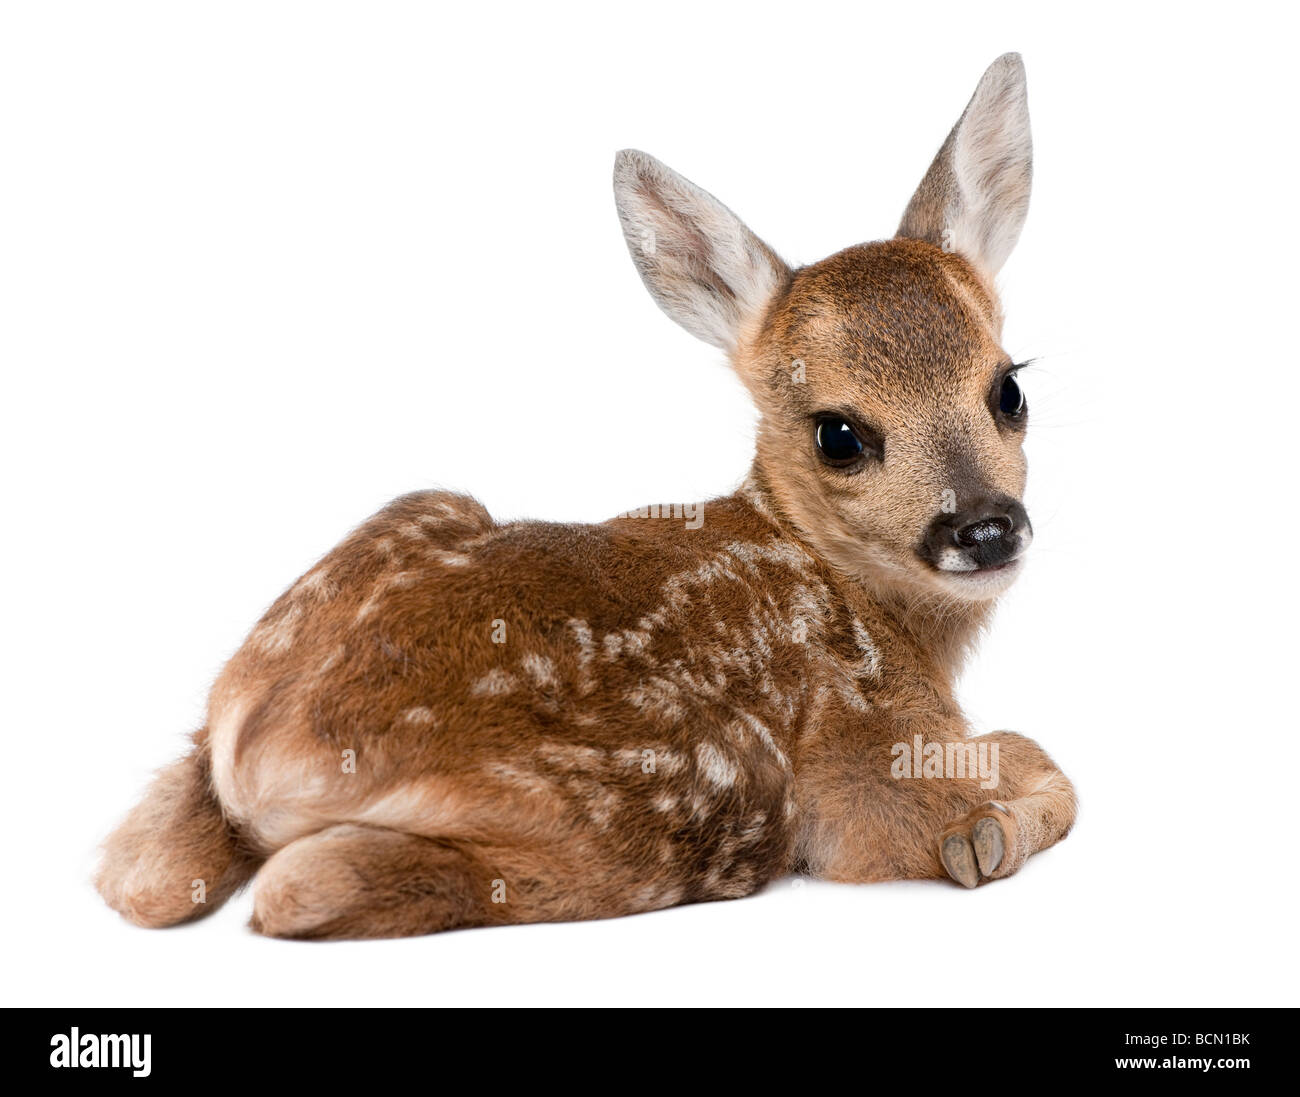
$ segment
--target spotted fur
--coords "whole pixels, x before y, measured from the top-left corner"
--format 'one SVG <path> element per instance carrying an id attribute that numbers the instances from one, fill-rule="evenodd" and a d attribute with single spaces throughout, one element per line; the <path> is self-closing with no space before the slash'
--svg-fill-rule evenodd
<path id="1" fill-rule="evenodd" d="M 1002 775 L 991 791 L 971 778 L 901 782 L 891 777 L 892 744 L 967 740 L 952 680 L 999 587 L 925 567 L 915 547 L 942 491 L 1022 493 L 1025 469 L 1019 438 L 992 423 L 986 393 L 1004 359 L 992 274 L 1020 228 L 1029 144 L 1019 59 L 1003 58 L 989 72 L 911 206 L 898 239 L 852 248 L 812 266 L 792 271 L 715 199 L 640 152 L 621 154 L 615 176 L 621 217 L 638 268 L 663 308 L 698 335 L 726 348 L 762 413 L 755 465 L 734 494 L 706 503 L 699 523 L 632 512 L 598 526 L 495 522 L 473 498 L 439 491 L 401 497 L 357 529 L 276 600 L 218 679 L 191 754 L 168 769 L 107 845 L 98 883 L 107 902 L 140 925 L 169 925 L 213 908 L 254 875 L 254 928 L 284 937 L 393 936 L 475 925 L 612 916 L 748 894 L 792 870 L 844 881 L 952 877 L 967 885 L 1006 875 L 1067 832 L 1075 810 L 1071 785 L 1030 739 L 997 732 Z M 851 479 L 819 465 L 809 441 L 808 416 L 821 407 L 855 408 L 883 428 L 891 450 L 872 480 Z M 194 881 L 206 882 L 206 904 L 192 902 Z"/>

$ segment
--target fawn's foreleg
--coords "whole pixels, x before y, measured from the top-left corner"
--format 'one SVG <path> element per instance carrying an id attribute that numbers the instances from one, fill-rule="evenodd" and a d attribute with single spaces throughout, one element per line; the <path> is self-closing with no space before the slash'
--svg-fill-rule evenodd
<path id="1" fill-rule="evenodd" d="M 1036 742 L 1015 733 L 1003 731 L 969 740 L 974 743 L 998 744 L 1000 769 L 1007 766 L 996 797 L 990 797 L 944 829 L 939 840 L 940 859 L 949 876 L 966 887 L 975 887 L 985 879 L 998 879 L 1016 872 L 1029 856 L 1053 845 L 1067 835 L 1076 817 L 1077 801 L 1072 784 Z"/>
<path id="2" fill-rule="evenodd" d="M 900 776 L 891 748 L 895 742 L 910 743 L 912 734 L 881 728 L 822 748 L 807 773 L 801 777 L 806 819 L 800 855 L 809 872 L 826 878 L 849 882 L 950 877 L 967 887 L 1012 874 L 1031 856 L 1063 839 L 1073 824 L 1077 806 L 1073 786 L 1042 748 L 1024 736 L 1005 731 L 968 739 L 952 734 L 933 740 L 944 753 L 949 745 L 965 748 L 968 755 L 995 760 L 993 775 L 953 775 L 937 764 L 933 773 L 923 769 Z"/>

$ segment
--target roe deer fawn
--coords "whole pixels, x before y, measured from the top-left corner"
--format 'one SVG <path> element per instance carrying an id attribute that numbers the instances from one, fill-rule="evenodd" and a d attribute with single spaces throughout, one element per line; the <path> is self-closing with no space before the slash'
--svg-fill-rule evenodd
<path id="1" fill-rule="evenodd" d="M 617 207 L 634 262 L 658 305 L 691 333 L 725 350 L 761 412 L 754 465 L 736 493 L 705 504 L 699 521 L 647 521 L 630 514 L 596 526 L 495 522 L 473 498 L 439 491 L 401 497 L 361 526 L 278 598 L 219 677 L 189 755 L 165 769 L 106 845 L 96 885 L 109 904 L 138 925 L 167 926 L 213 909 L 255 874 L 253 928 L 293 939 L 413 935 L 466 926 L 605 917 L 748 894 L 790 871 L 844 882 L 949 877 L 967 887 L 1006 876 L 1066 834 L 1076 813 L 1073 787 L 1037 743 L 1009 731 L 971 738 L 952 693 L 955 672 L 1032 539 L 1022 495 L 1026 409 L 1012 363 L 999 345 L 1001 318 L 992 280 L 1019 236 L 1030 194 L 1031 144 L 1022 63 L 1011 53 L 992 64 L 913 196 L 894 239 L 852 247 L 812 265 L 792 270 L 717 200 L 644 153 L 624 150 L 614 164 Z M 915 743 L 917 777 L 898 769 Z"/>

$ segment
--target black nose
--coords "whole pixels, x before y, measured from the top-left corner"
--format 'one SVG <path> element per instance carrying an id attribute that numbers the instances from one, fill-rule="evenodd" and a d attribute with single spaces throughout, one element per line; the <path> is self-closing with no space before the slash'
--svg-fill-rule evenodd
<path id="1" fill-rule="evenodd" d="M 999 497 L 974 500 L 956 513 L 942 513 L 932 522 L 918 550 L 922 558 L 940 570 L 959 572 L 995 567 L 1012 560 L 1024 550 L 1032 536 L 1032 529 L 1025 508 L 1011 497 Z"/>
<path id="2" fill-rule="evenodd" d="M 955 531 L 955 539 L 962 546 L 973 548 L 1004 540 L 1013 532 L 1013 522 L 1008 516 L 996 516 L 983 518 L 960 528 Z"/>

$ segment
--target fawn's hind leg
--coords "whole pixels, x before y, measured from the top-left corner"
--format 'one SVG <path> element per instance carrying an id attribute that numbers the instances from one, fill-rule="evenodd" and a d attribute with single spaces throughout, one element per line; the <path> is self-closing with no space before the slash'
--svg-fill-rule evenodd
<path id="1" fill-rule="evenodd" d="M 295 840 L 270 857 L 254 883 L 254 912 L 250 925 L 255 931 L 270 936 L 306 939 L 393 937 L 428 934 L 452 928 L 508 921 L 508 895 L 499 893 L 495 904 L 493 874 L 464 844 L 428 838 L 379 827 L 341 824 Z"/>
<path id="2" fill-rule="evenodd" d="M 102 858 L 94 882 L 107 903 L 136 925 L 155 928 L 177 924 L 210 913 L 227 900 L 252 875 L 258 860 L 242 848 L 224 816 L 210 784 L 206 752 L 201 733 L 199 744 L 190 754 L 159 772 L 141 801 L 104 843 Z"/>
<path id="3" fill-rule="evenodd" d="M 1064 838 L 1073 824 L 1078 806 L 1072 784 L 1035 742 L 1012 732 L 997 732 L 971 741 L 998 743 L 1001 767 L 1006 767 L 1007 779 L 1002 781 L 998 790 L 1006 798 L 986 800 L 949 825 L 941 834 L 938 843 L 940 859 L 949 876 L 966 887 L 974 887 L 985 880 L 1002 878 L 1017 871 L 1029 856 L 1049 847 Z"/>

